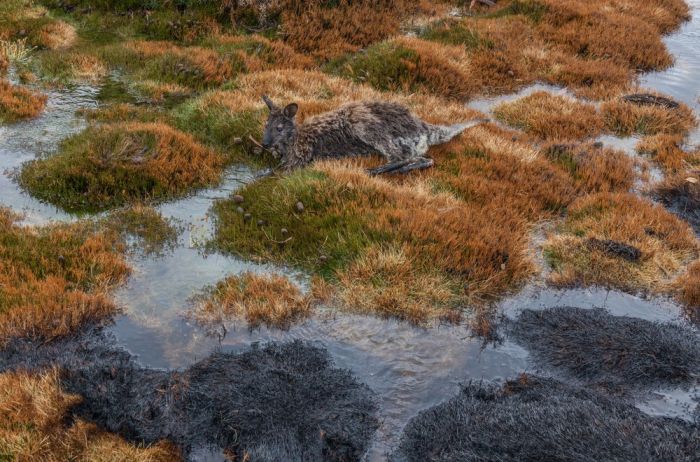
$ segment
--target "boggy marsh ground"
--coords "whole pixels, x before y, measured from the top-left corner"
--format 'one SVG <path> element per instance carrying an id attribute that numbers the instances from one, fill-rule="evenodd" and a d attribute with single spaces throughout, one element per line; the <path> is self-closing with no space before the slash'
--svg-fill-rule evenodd
<path id="1" fill-rule="evenodd" d="M 301 269 L 312 277 L 306 292 L 282 275 L 238 274 L 201 291 L 190 317 L 205 325 L 235 320 L 247 325 L 284 328 L 313 315 L 317 306 L 393 318 L 423 326 L 439 322 L 470 322 L 480 334 L 488 332 L 494 302 L 542 274 L 535 253 L 543 253 L 549 283 L 561 286 L 601 285 L 622 290 L 676 296 L 692 317 L 700 309 L 697 219 L 691 212 L 698 201 L 698 154 L 685 144 L 697 121 L 689 106 L 650 104 L 622 96 L 647 91 L 634 85 L 639 71 L 663 70 L 674 63 L 661 38 L 688 18 L 688 6 L 682 0 L 504 0 L 468 11 L 461 1 L 340 1 L 334 2 L 197 0 L 137 2 L 129 0 L 5 0 L 0 7 L 0 77 L 0 125 L 37 117 L 45 107 L 44 90 L 87 84 L 99 87 L 99 107 L 84 111 L 87 127 L 17 171 L 17 181 L 32 195 L 75 214 L 108 213 L 93 220 L 33 229 L 20 226 L 11 211 L 0 211 L 0 331 L 2 344 L 17 340 L 43 342 L 72 335 L 87 324 L 102 323 L 119 310 L 110 293 L 129 276 L 126 235 L 135 236 L 143 251 L 159 253 L 178 233 L 150 207 L 219 184 L 228 167 L 236 163 L 269 167 L 276 161 L 257 147 L 267 113 L 261 94 L 281 103 L 298 102 L 299 122 L 347 102 L 364 99 L 400 102 L 430 123 L 450 124 L 485 115 L 464 105 L 475 98 L 511 93 L 538 81 L 566 88 L 566 94 L 543 91 L 500 104 L 493 111 L 495 122 L 471 129 L 450 143 L 430 150 L 436 167 L 406 176 L 369 177 L 364 170 L 380 162 L 376 157 L 318 162 L 303 169 L 251 182 L 214 206 L 215 228 L 207 250 Z M 82 457 L 107 445 L 125 453 L 124 460 L 175 457 L 167 444 L 140 449 L 77 420 L 51 434 L 42 426 L 22 434 L 18 429 L 40 409 L 3 421 L 2 450 L 20 457 L 31 449 L 11 445 L 18 439 L 46 441 L 48 458 Z M 34 375 L 2 373 L 0 378 L 28 392 L 23 407 L 56 401 L 54 421 L 64 423 L 65 409 L 78 400 L 56 388 L 56 377 L 43 370 Z M 637 158 L 595 142 L 603 134 L 640 137 Z M 541 245 L 533 245 L 532 232 L 545 221 L 551 223 Z M 648 169 L 661 168 L 665 181 L 650 186 Z M 55 442 L 64 438 L 71 444 L 55 449 Z"/>

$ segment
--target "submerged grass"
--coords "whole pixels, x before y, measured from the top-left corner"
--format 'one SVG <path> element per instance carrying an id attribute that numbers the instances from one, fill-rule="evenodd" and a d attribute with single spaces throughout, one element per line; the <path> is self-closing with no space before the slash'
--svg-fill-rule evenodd
<path id="1" fill-rule="evenodd" d="M 47 462 L 62 462 L 68 460 L 87 460 L 97 462 L 119 461 L 124 462 L 169 462 L 180 459 L 179 451 L 173 446 L 164 442 L 148 447 L 134 445 L 115 435 L 101 430 L 97 426 L 82 419 L 73 420 L 70 410 L 82 400 L 79 396 L 65 393 L 61 388 L 59 371 L 54 369 L 42 374 L 32 374 L 24 372 L 7 372 L 0 374 L 0 457 L 4 460 L 39 460 Z"/>
<path id="2" fill-rule="evenodd" d="M 14 223 L 16 217 L 6 209 L 0 209 L 0 312 L 0 346 L 15 337 L 25 337 L 49 340 L 56 337 L 69 334 L 86 323 L 98 323 L 117 312 L 117 307 L 107 296 L 108 291 L 125 280 L 130 271 L 122 256 L 123 244 L 114 233 L 95 230 L 92 224 L 55 225 L 36 229 L 22 227 Z"/>
<path id="3" fill-rule="evenodd" d="M 126 240 L 133 240 L 135 248 L 145 254 L 161 254 L 174 247 L 177 242 L 179 231 L 173 222 L 164 218 L 161 213 L 152 207 L 139 204 L 113 211 L 103 221 L 106 228 L 112 230 L 120 235 Z"/>
<path id="4" fill-rule="evenodd" d="M 199 144 L 190 136 L 162 123 L 139 123 L 135 122 L 93 126 L 63 142 L 55 155 L 25 164 L 21 172 L 20 179 L 23 185 L 37 197 L 72 211 L 98 211 L 130 203 L 181 196 L 196 189 L 217 183 L 226 162 L 225 157 Z"/>

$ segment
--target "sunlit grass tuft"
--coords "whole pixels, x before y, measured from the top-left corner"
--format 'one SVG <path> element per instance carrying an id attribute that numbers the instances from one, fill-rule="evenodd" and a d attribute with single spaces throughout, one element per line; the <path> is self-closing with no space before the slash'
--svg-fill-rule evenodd
<path id="1" fill-rule="evenodd" d="M 247 272 L 234 276 L 230 276 L 206 291 L 195 300 L 195 307 L 191 315 L 194 320 L 203 325 L 217 325 L 225 321 L 242 320 L 252 329 L 263 326 L 286 329 L 296 322 L 310 316 L 312 309 L 311 297 L 303 294 L 298 287 L 286 277 L 278 274 L 257 275 L 253 273 Z"/>

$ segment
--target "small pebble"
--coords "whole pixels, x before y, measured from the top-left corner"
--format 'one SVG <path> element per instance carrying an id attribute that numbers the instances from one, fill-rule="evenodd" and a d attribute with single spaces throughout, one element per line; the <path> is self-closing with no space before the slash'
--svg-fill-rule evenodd
<path id="1" fill-rule="evenodd" d="M 238 145 L 242 144 L 243 141 L 242 138 L 238 137 L 235 137 L 233 141 L 234 144 Z"/>
<path id="2" fill-rule="evenodd" d="M 296 211 L 301 212 L 303 212 L 305 208 L 304 205 L 301 201 L 300 201 L 296 203 L 295 206 Z"/>
<path id="3" fill-rule="evenodd" d="M 239 206 L 239 207 L 236 208 L 236 210 L 237 212 L 242 214 L 243 212 L 244 214 L 244 210 L 243 208 Z"/>
<path id="4" fill-rule="evenodd" d="M 320 261 L 322 262 L 326 262 L 328 259 L 329 258 L 325 255 L 321 255 L 319 258 Z"/>
<path id="5" fill-rule="evenodd" d="M 507 71 L 508 76 L 513 77 L 514 75 L 514 71 L 510 70 Z"/>
<path id="6" fill-rule="evenodd" d="M 262 153 L 262 149 L 258 147 L 254 147 L 256 148 L 253 148 L 253 153 L 256 155 L 261 155 Z"/>
<path id="7" fill-rule="evenodd" d="M 233 199 L 234 203 L 239 204 L 243 203 L 244 201 L 244 197 L 238 194 L 237 194 L 233 196 Z"/>
<path id="8" fill-rule="evenodd" d="M 261 219 L 260 218 L 257 222 L 257 225 L 260 226 L 264 226 L 268 223 L 265 220 Z"/>
<path id="9" fill-rule="evenodd" d="M 288 230 L 286 228 L 282 228 L 281 230 L 281 234 L 285 236 L 288 234 Z"/>
<path id="10" fill-rule="evenodd" d="M 252 217 L 253 216 L 249 213 L 245 213 L 244 216 L 244 220 L 249 221 Z"/>

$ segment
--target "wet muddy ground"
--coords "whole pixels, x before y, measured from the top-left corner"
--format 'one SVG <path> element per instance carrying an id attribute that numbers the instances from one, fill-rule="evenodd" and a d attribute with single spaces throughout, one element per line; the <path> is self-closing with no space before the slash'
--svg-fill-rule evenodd
<path id="1" fill-rule="evenodd" d="M 157 210 L 183 228 L 176 247 L 159 256 L 131 255 L 134 274 L 116 296 L 125 313 L 103 332 L 89 332 L 50 352 L 33 345 L 17 345 L 0 357 L 0 367 L 47 366 L 56 350 L 74 351 L 86 361 L 80 364 L 67 362 L 66 387 L 89 398 L 80 413 L 134 440 L 152 441 L 167 436 L 191 448 L 190 460 L 223 460 L 222 448 L 231 446 L 230 435 L 212 430 L 211 436 L 197 441 L 191 434 L 215 428 L 212 414 L 190 414 L 176 405 L 167 411 L 186 415 L 160 415 L 126 430 L 110 419 L 111 412 L 123 405 L 122 413 L 142 404 L 116 401 L 104 405 L 107 396 L 118 397 L 119 393 L 88 387 L 89 383 L 116 383 L 119 377 L 148 389 L 138 399 L 164 399 L 146 396 L 164 382 L 173 383 L 206 367 L 212 361 L 229 361 L 218 373 L 239 374 L 243 359 L 268 354 L 274 349 L 303 356 L 300 362 L 317 360 L 321 366 L 307 365 L 327 372 L 334 386 L 352 388 L 355 401 L 346 404 L 349 414 L 335 419 L 355 425 L 343 438 L 332 436 L 345 432 L 326 424 L 338 402 L 318 407 L 330 441 L 352 441 L 333 449 L 319 447 L 289 448 L 289 441 L 275 441 L 272 448 L 256 447 L 253 436 L 246 447 L 265 460 L 273 460 L 281 447 L 307 461 L 331 450 L 361 452 L 369 445 L 367 461 L 393 460 L 420 460 L 430 442 L 416 443 L 416 435 L 439 434 L 446 426 L 431 421 L 456 406 L 467 406 L 472 413 L 494 412 L 503 419 L 494 422 L 494 435 L 503 432 L 503 421 L 520 393 L 535 393 L 538 402 L 547 400 L 548 392 L 563 399 L 559 407 L 542 404 L 552 423 L 570 418 L 571 409 L 585 404 L 592 415 L 610 421 L 612 436 L 630 419 L 636 422 L 641 448 L 601 446 L 600 450 L 619 450 L 622 458 L 675 455 L 676 460 L 690 460 L 697 449 L 697 428 L 690 423 L 698 420 L 699 375 L 695 359 L 699 332 L 683 320 L 680 307 L 665 299 L 644 298 L 603 289 L 553 290 L 536 280 L 520 293 L 499 302 L 500 311 L 505 316 L 500 341 L 486 343 L 463 326 L 442 325 L 421 329 L 401 322 L 326 311 L 286 331 L 264 328 L 251 331 L 244 325 L 223 325 L 220 335 L 212 335 L 189 322 L 186 317 L 193 295 L 229 275 L 249 271 L 259 272 L 280 271 L 292 276 L 304 288 L 308 282 L 303 274 L 202 251 L 202 245 L 213 231 L 208 212 L 214 200 L 227 197 L 255 175 L 246 167 L 229 168 L 222 185 L 182 200 L 161 204 Z M 545 351 L 529 351 L 527 335 L 510 335 L 507 326 L 538 311 L 560 307 L 599 309 L 594 316 L 612 323 L 615 317 L 637 318 L 650 333 L 663 333 L 655 323 L 669 324 L 664 329 L 675 332 L 691 345 L 684 353 L 689 364 L 683 380 L 654 380 L 614 398 L 577 387 L 587 383 Z M 0 128 L 0 202 L 24 213 L 27 225 L 77 218 L 33 199 L 16 185 L 12 175 L 23 162 L 51 153 L 61 139 L 85 127 L 75 110 L 97 106 L 97 89 L 90 86 L 50 91 L 47 109 L 37 120 Z M 700 54 L 696 49 L 700 34 L 700 1 L 692 1 L 694 19 L 665 40 L 677 63 L 668 71 L 641 76 L 639 86 L 665 92 L 700 112 L 696 83 L 700 78 Z M 472 102 L 469 106 L 487 113 L 498 103 L 543 89 L 566 95 L 566 90 L 537 84 L 515 95 Z M 524 373 L 535 373 L 544 377 L 508 395 L 498 391 L 504 382 Z M 637 139 L 606 136 L 598 140 L 633 155 Z M 561 450 L 561 446 L 534 448 L 528 454 L 542 458 Z M 300 382 L 320 378 L 299 365 Z M 536 415 L 532 408 L 518 409 L 524 423 Z M 604 432 L 592 428 L 590 419 L 580 424 L 595 438 Z M 200 392 L 205 395 L 227 392 L 208 384 Z M 678 436 L 660 443 L 656 438 L 662 430 Z M 615 377 L 615 386 L 631 385 L 624 374 Z M 480 408 L 488 395 L 498 396 L 486 411 Z M 350 409 L 362 409 L 364 420 L 359 424 Z M 267 349 L 251 350 L 251 345 L 278 342 Z M 269 381 L 262 371 L 249 386 Z M 164 434 L 161 423 L 182 426 Z M 120 365 L 122 371 L 108 371 L 107 363 Z M 695 131 L 690 142 L 700 144 L 700 131 Z M 443 460 L 460 460 L 460 452 L 454 452 Z M 436 410 L 410 421 L 422 411 L 437 406 Z M 226 411 L 223 401 L 207 405 Z M 660 171 L 653 170 L 651 181 L 659 180 Z M 270 409 L 260 409 L 261 414 L 278 415 Z M 452 443 L 454 451 L 471 449 Z M 305 426 L 319 426 L 318 422 L 303 421 Z M 600 443 L 614 445 L 613 436 Z M 695 435 L 695 448 L 686 441 Z M 219 376 L 219 384 L 232 383 Z M 400 434 L 410 424 L 403 441 Z M 278 396 L 280 391 L 271 389 L 271 396 Z M 541 326 L 543 336 L 552 333 Z M 643 339 L 653 343 L 654 334 Z M 148 427 L 157 433 L 145 434 Z"/>

